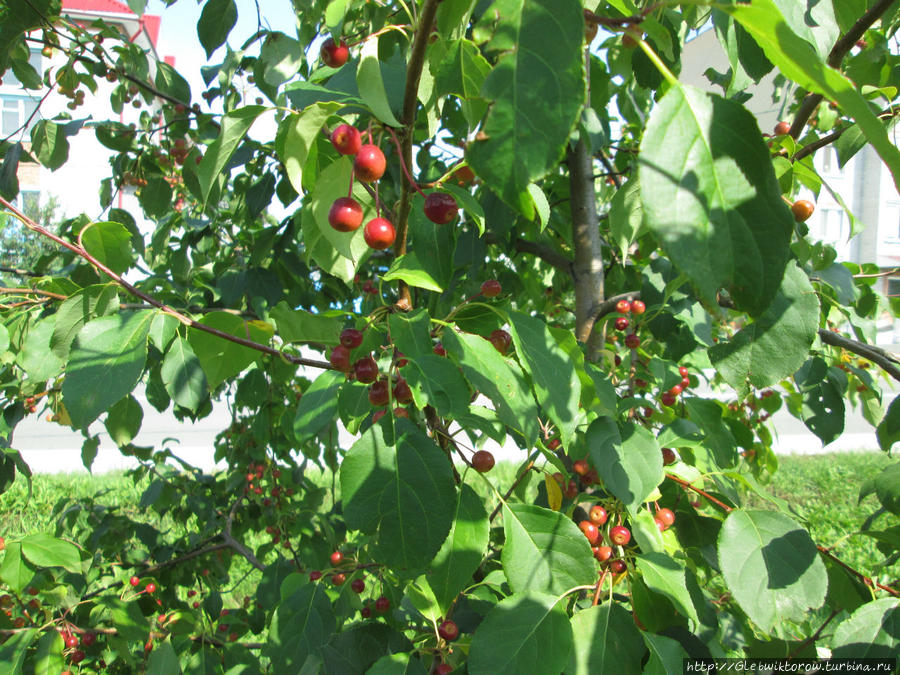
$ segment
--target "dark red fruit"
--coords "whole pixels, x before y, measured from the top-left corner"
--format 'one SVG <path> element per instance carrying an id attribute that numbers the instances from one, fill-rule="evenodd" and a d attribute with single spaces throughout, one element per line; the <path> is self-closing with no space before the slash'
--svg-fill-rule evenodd
<path id="1" fill-rule="evenodd" d="M 669 527 L 673 524 L 675 520 L 675 516 L 674 512 L 670 509 L 666 508 L 661 508 L 656 512 L 655 516 L 655 520 L 665 525 L 665 529 Z"/>
<path id="2" fill-rule="evenodd" d="M 86 656 L 85 652 L 81 650 L 76 650 L 69 655 L 69 659 L 73 664 L 77 664 L 84 660 Z"/>
<path id="3" fill-rule="evenodd" d="M 446 351 L 444 347 L 440 341 L 434 345 L 433 350 L 433 354 L 444 357 L 446 356 Z"/>
<path id="4" fill-rule="evenodd" d="M 640 345 L 640 337 L 633 333 L 629 333 L 625 338 L 625 344 L 627 348 L 633 349 L 637 349 Z"/>
<path id="5" fill-rule="evenodd" d="M 367 607 L 363 607 L 360 611 L 360 616 L 365 619 L 370 618 L 372 613 L 371 608 Z"/>
<path id="6" fill-rule="evenodd" d="M 668 390 L 669 393 L 675 396 L 677 396 L 682 393 L 683 389 L 683 387 L 679 384 L 675 385 Z"/>
<path id="7" fill-rule="evenodd" d="M 338 68 L 344 65 L 349 58 L 349 48 L 342 39 L 336 44 L 333 38 L 329 38 L 322 43 L 320 51 L 320 55 L 324 63 L 333 68 Z"/>
<path id="8" fill-rule="evenodd" d="M 577 485 L 574 480 L 569 480 L 568 484 L 564 493 L 567 499 L 574 499 L 578 494 L 578 489 Z"/>
<path id="9" fill-rule="evenodd" d="M 457 625 L 453 620 L 448 619 L 439 624 L 438 631 L 439 636 L 444 640 L 449 642 L 456 640 L 459 636 L 459 630 Z"/>
<path id="10" fill-rule="evenodd" d="M 385 172 L 386 168 L 386 159 L 379 147 L 372 144 L 366 144 L 361 146 L 354 160 L 354 172 L 358 180 L 367 183 L 375 181 L 381 178 Z"/>
<path id="11" fill-rule="evenodd" d="M 346 580 L 346 575 L 343 573 L 332 574 L 331 580 L 334 585 L 342 585 Z"/>
<path id="12" fill-rule="evenodd" d="M 616 330 L 623 331 L 629 327 L 630 323 L 627 317 L 619 317 L 615 319 L 614 326 Z"/>
<path id="13" fill-rule="evenodd" d="M 79 643 L 79 639 L 75 635 L 69 634 L 65 634 L 63 637 L 66 648 L 73 648 L 77 647 Z"/>
<path id="14" fill-rule="evenodd" d="M 341 154 L 346 155 L 354 155 L 358 153 L 362 145 L 361 136 L 360 132 L 354 127 L 348 124 L 341 124 L 331 133 L 331 141 L 336 150 Z"/>
<path id="15" fill-rule="evenodd" d="M 434 669 L 435 675 L 449 675 L 454 670 L 453 666 L 447 663 L 441 663 Z"/>
<path id="16" fill-rule="evenodd" d="M 334 551 L 330 557 L 330 561 L 332 566 L 336 566 L 340 565 L 343 561 L 344 557 L 341 551 Z"/>
<path id="17" fill-rule="evenodd" d="M 682 390 L 689 388 L 691 383 L 690 384 L 690 379 L 687 377 L 683 377 L 681 381 L 680 385 L 682 388 Z"/>
<path id="18" fill-rule="evenodd" d="M 389 599 L 384 596 L 381 596 L 375 600 L 374 606 L 375 610 L 380 613 L 386 613 L 390 607 L 390 603 Z"/>
<path id="19" fill-rule="evenodd" d="M 341 345 L 349 349 L 359 347 L 363 340 L 363 333 L 355 328 L 345 328 L 340 335 L 340 341 Z"/>
<path id="20" fill-rule="evenodd" d="M 329 357 L 329 361 L 335 369 L 344 372 L 348 372 L 350 369 L 350 350 L 346 347 L 342 345 L 334 347 Z"/>
<path id="21" fill-rule="evenodd" d="M 644 302 L 640 300 L 634 300 L 631 304 L 631 313 L 635 315 L 640 315 L 644 313 L 646 309 L 646 306 Z"/>
<path id="22" fill-rule="evenodd" d="M 595 546 L 599 544 L 600 538 L 600 533 L 597 525 L 588 520 L 583 520 L 577 525 L 587 539 L 591 546 Z"/>
<path id="23" fill-rule="evenodd" d="M 662 394 L 660 398 L 662 404 L 670 407 L 675 404 L 677 399 L 675 395 L 667 391 Z"/>
<path id="24" fill-rule="evenodd" d="M 369 386 L 368 397 L 372 405 L 377 406 L 385 406 L 389 403 L 390 393 L 388 383 L 386 379 L 380 379 Z"/>
<path id="25" fill-rule="evenodd" d="M 365 588 L 365 583 L 363 579 L 357 578 L 352 580 L 350 586 L 353 591 L 357 593 L 362 593 Z"/>
<path id="26" fill-rule="evenodd" d="M 495 329 L 490 335 L 489 340 L 500 353 L 504 355 L 506 354 L 512 341 L 510 334 L 506 331 L 502 329 Z"/>
<path id="27" fill-rule="evenodd" d="M 616 305 L 616 311 L 621 314 L 626 314 L 631 311 L 632 305 L 630 301 L 626 300 L 620 300 Z"/>
<path id="28" fill-rule="evenodd" d="M 83 645 L 89 647 L 95 643 L 97 638 L 96 634 L 92 632 L 88 632 L 83 635 L 82 640 Z"/>
<path id="29" fill-rule="evenodd" d="M 486 450 L 480 450 L 475 452 L 471 460 L 474 468 L 481 473 L 485 473 L 489 471 L 494 467 L 495 461 L 493 454 Z"/>
<path id="30" fill-rule="evenodd" d="M 378 250 L 383 250 L 388 248 L 394 243 L 396 234 L 394 226 L 385 218 L 378 217 L 369 221 L 366 225 L 364 231 L 364 238 L 367 244 L 372 248 Z"/>
<path id="31" fill-rule="evenodd" d="M 401 377 L 397 381 L 393 389 L 393 394 L 395 401 L 402 404 L 406 404 L 412 401 L 412 392 L 406 380 Z"/>
<path id="32" fill-rule="evenodd" d="M 482 295 L 487 298 L 492 298 L 498 296 L 502 291 L 501 283 L 497 280 L 491 279 L 482 283 L 481 290 Z"/>
<path id="33" fill-rule="evenodd" d="M 586 460 L 580 459 L 582 460 L 576 460 L 573 464 L 573 469 L 577 475 L 581 476 L 585 476 L 589 472 L 590 468 L 589 464 Z"/>
<path id="34" fill-rule="evenodd" d="M 357 201 L 349 197 L 342 197 L 335 200 L 330 208 L 328 215 L 328 223 L 336 230 L 342 232 L 352 232 L 359 228 L 362 223 L 363 217 L 363 209 Z"/>
<path id="35" fill-rule="evenodd" d="M 605 546 L 599 546 L 593 551 L 595 559 L 602 563 L 609 559 L 613 552 L 611 547 Z"/>
<path id="36" fill-rule="evenodd" d="M 589 513 L 589 518 L 595 525 L 602 526 L 607 522 L 608 514 L 604 507 L 598 504 L 592 507 Z"/>
<path id="37" fill-rule="evenodd" d="M 624 560 L 618 559 L 610 561 L 609 566 L 610 570 L 615 574 L 622 574 L 627 570 L 627 566 Z"/>
<path id="38" fill-rule="evenodd" d="M 779 121 L 774 128 L 774 136 L 783 136 L 788 134 L 792 125 L 786 121 Z"/>
<path id="39" fill-rule="evenodd" d="M 669 448 L 662 448 L 662 456 L 664 465 L 670 465 L 674 463 L 677 459 L 676 454 L 673 449 Z"/>
<path id="40" fill-rule="evenodd" d="M 798 200 L 791 205 L 791 210 L 794 217 L 797 222 L 804 222 L 810 218 L 814 211 L 814 205 L 810 202 L 806 200 Z"/>
<path id="41" fill-rule="evenodd" d="M 355 362 L 353 367 L 356 378 L 359 382 L 366 384 L 374 383 L 378 376 L 379 372 L 377 364 L 372 356 L 370 355 L 360 359 Z"/>
<path id="42" fill-rule="evenodd" d="M 458 214 L 458 206 L 454 197 L 446 193 L 440 192 L 431 192 L 425 197 L 424 208 L 424 213 L 429 220 L 437 224 L 447 224 L 455 220 Z"/>
<path id="43" fill-rule="evenodd" d="M 380 420 L 387 414 L 387 410 L 377 410 L 372 417 L 372 423 L 375 424 Z"/>
<path id="44" fill-rule="evenodd" d="M 627 545 L 631 538 L 631 533 L 625 526 L 615 526 L 609 530 L 609 535 L 610 541 L 617 545 L 622 546 Z"/>
<path id="45" fill-rule="evenodd" d="M 559 448 L 561 444 L 561 440 L 558 438 L 552 438 L 546 444 L 549 450 L 555 450 Z"/>

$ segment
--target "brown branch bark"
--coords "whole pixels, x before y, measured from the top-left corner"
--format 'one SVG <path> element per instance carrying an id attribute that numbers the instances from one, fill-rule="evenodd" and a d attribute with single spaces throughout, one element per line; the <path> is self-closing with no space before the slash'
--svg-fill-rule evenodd
<path id="1" fill-rule="evenodd" d="M 499 513 L 502 508 L 502 506 L 510 497 L 516 488 L 530 471 L 534 468 L 535 463 L 534 461 L 530 461 L 521 472 L 513 483 L 504 495 L 503 499 L 492 511 L 489 517 L 489 522 L 493 522 L 493 521 Z"/>
<path id="2" fill-rule="evenodd" d="M 30 295 L 38 295 L 44 297 L 61 300 L 67 300 L 68 296 L 44 290 L 29 288 L 18 288 L 0 287 L 0 294 L 9 295 L 7 294 Z"/>
<path id="3" fill-rule="evenodd" d="M 408 62 L 401 121 L 404 127 L 401 131 L 402 160 L 407 167 L 413 167 L 412 152 L 419 85 L 425 58 L 425 53 L 440 0 L 425 0 L 420 9 L 419 22 L 413 41 Z M 399 205 L 397 209 L 396 236 L 395 251 L 398 256 L 406 253 L 406 243 L 408 231 L 408 220 L 414 188 L 408 182 L 403 180 Z M 407 311 L 412 308 L 412 297 L 408 285 L 401 281 L 399 285 L 400 296 L 396 304 L 397 308 L 403 311 Z"/>
<path id="4" fill-rule="evenodd" d="M 863 14 L 851 28 L 835 42 L 826 61 L 826 65 L 835 69 L 839 69 L 845 57 L 856 43 L 863 35 L 889 8 L 897 0 L 880 0 Z M 820 94 L 808 93 L 801 102 L 791 126 L 789 133 L 794 139 L 798 139 L 810 117 L 824 97 Z"/>
<path id="5" fill-rule="evenodd" d="M 294 364 L 324 369 L 333 369 L 330 363 L 300 357 L 282 352 L 272 347 L 227 333 L 203 324 L 186 316 L 135 287 L 94 257 L 81 246 L 72 243 L 56 235 L 29 218 L 2 197 L 0 197 L 0 204 L 16 216 L 26 227 L 68 249 L 91 264 L 130 293 L 150 305 L 175 318 L 184 325 L 261 352 L 284 359 Z"/>
<path id="6" fill-rule="evenodd" d="M 860 342 L 843 336 L 826 329 L 819 329 L 818 334 L 821 341 L 832 346 L 839 347 L 863 357 L 875 363 L 892 376 L 895 380 L 900 381 L 900 360 L 894 355 L 879 347 Z"/>
<path id="7" fill-rule="evenodd" d="M 573 264 L 571 259 L 545 244 L 529 241 L 519 237 L 514 237 L 510 243 L 513 248 L 518 252 L 533 255 L 559 270 L 569 275 L 573 275 Z M 502 240 L 493 233 L 489 232 L 485 234 L 485 242 L 488 244 L 503 244 Z"/>
<path id="8" fill-rule="evenodd" d="M 900 597 L 900 592 L 891 587 L 883 585 L 868 577 L 839 559 L 826 548 L 820 545 L 817 546 L 818 551 L 864 582 L 867 586 L 876 588 L 887 592 L 894 597 Z"/>

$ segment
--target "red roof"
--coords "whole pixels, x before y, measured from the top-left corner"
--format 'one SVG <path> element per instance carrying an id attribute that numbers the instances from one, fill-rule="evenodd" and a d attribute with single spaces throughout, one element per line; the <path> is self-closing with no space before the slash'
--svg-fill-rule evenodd
<path id="1" fill-rule="evenodd" d="M 63 0 L 62 7 L 65 9 L 93 12 L 103 12 L 125 14 L 133 14 L 130 8 L 124 3 L 113 0 Z"/>

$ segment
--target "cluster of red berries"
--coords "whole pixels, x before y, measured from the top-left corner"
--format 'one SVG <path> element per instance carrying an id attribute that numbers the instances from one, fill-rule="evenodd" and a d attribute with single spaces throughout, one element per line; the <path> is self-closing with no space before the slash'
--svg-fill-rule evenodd
<path id="1" fill-rule="evenodd" d="M 363 332 L 354 328 L 345 328 L 340 335 L 340 344 L 334 347 L 329 357 L 330 364 L 337 370 L 347 373 L 350 378 L 369 385 L 368 397 L 371 404 L 377 407 L 387 406 L 392 398 L 397 403 L 404 405 L 411 403 L 413 399 L 411 390 L 405 378 L 397 374 L 392 388 L 387 378 L 380 375 L 377 363 L 371 354 L 364 355 L 351 364 L 351 352 L 363 343 Z M 401 352 L 396 352 L 393 365 L 401 367 L 407 363 Z M 408 411 L 399 407 L 393 411 L 395 416 L 408 417 Z M 377 422 L 384 413 L 384 411 L 372 419 Z"/>
<path id="2" fill-rule="evenodd" d="M 616 312 L 621 315 L 625 315 L 630 314 L 635 316 L 643 314 L 646 310 L 645 302 L 638 300 L 630 301 L 624 298 L 616 304 Z M 630 349 L 637 349 L 640 345 L 640 338 L 636 333 L 632 332 L 627 334 L 624 341 L 626 346 Z M 631 325 L 631 321 L 625 316 L 620 316 L 615 319 L 614 324 L 616 330 L 623 331 L 627 330 Z"/>
<path id="3" fill-rule="evenodd" d="M 624 560 L 620 558 L 611 559 L 615 551 L 611 545 L 602 545 L 605 540 L 600 528 L 604 527 L 608 523 L 609 515 L 606 509 L 600 504 L 595 504 L 588 513 L 588 519 L 581 520 L 578 524 L 579 528 L 587 539 L 595 558 L 599 563 L 607 565 L 612 572 L 619 574 L 626 570 L 626 565 Z M 613 546 L 625 547 L 631 540 L 631 533 L 627 527 L 620 525 L 609 527 L 605 537 Z"/>
<path id="4" fill-rule="evenodd" d="M 689 370 L 684 366 L 680 366 L 678 370 L 682 378 L 681 382 L 673 386 L 669 389 L 661 394 L 660 399 L 663 405 L 671 407 L 676 403 L 678 395 L 679 395 L 690 386 Z"/>
<path id="5" fill-rule="evenodd" d="M 377 181 L 383 176 L 386 170 L 386 159 L 380 148 L 372 143 L 363 144 L 359 130 L 348 124 L 341 124 L 332 131 L 331 143 L 340 154 L 354 156 L 353 174 L 357 180 L 366 183 Z M 328 222 L 336 230 L 342 232 L 353 232 L 361 226 L 363 218 L 363 210 L 361 205 L 350 195 L 336 199 L 328 212 Z M 393 224 L 385 218 L 378 216 L 367 223 L 364 230 L 364 239 L 371 248 L 378 250 L 389 248 L 394 242 L 396 233 Z M 352 194 L 352 177 L 350 190 Z"/>

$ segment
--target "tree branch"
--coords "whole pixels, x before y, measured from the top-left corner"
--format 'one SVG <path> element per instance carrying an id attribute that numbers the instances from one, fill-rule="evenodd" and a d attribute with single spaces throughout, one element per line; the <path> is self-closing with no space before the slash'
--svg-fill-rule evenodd
<path id="1" fill-rule="evenodd" d="M 842 561 L 829 551 L 831 550 L 817 544 L 818 551 L 864 582 L 867 586 L 877 588 L 886 592 L 895 597 L 900 597 L 900 592 L 888 586 L 883 585 L 877 582 L 858 571 Z"/>
<path id="2" fill-rule="evenodd" d="M 501 502 L 494 508 L 489 517 L 489 522 L 493 522 L 493 521 L 499 513 L 502 508 L 502 506 L 510 497 L 516 488 L 530 471 L 534 469 L 535 461 L 530 461 L 521 472 L 505 494 Z"/>
<path id="3" fill-rule="evenodd" d="M 418 26 L 415 33 L 408 62 L 401 121 L 405 128 L 401 131 L 402 149 L 401 160 L 408 167 L 413 167 L 412 152 L 419 85 L 425 58 L 425 53 L 440 0 L 425 0 L 420 10 Z M 405 255 L 408 229 L 408 220 L 413 189 L 408 181 L 402 181 L 401 195 L 397 211 L 395 251 L 397 255 Z M 406 311 L 412 308 L 412 299 L 410 289 L 402 280 L 399 284 L 400 296 L 396 304 L 399 309 Z"/>
<path id="4" fill-rule="evenodd" d="M 846 55 L 863 35 L 889 8 L 897 0 L 880 0 L 860 17 L 854 25 L 842 36 L 838 39 L 832 48 L 826 61 L 826 65 L 838 70 Z M 800 104 L 789 132 L 794 139 L 798 139 L 811 115 L 824 97 L 820 94 L 808 93 Z"/>
<path id="5" fill-rule="evenodd" d="M 308 359 L 284 353 L 272 347 L 244 338 L 238 337 L 203 324 L 186 316 L 135 287 L 90 254 L 82 246 L 74 244 L 56 235 L 29 218 L 2 197 L 0 197 L 0 203 L 14 215 L 28 228 L 68 249 L 97 268 L 130 293 L 150 305 L 175 318 L 184 325 L 261 352 L 284 359 L 294 364 L 324 369 L 333 369 L 330 363 Z"/>
<path id="6" fill-rule="evenodd" d="M 511 243 L 512 247 L 518 252 L 533 255 L 568 275 L 573 275 L 573 263 L 568 257 L 544 244 L 528 241 L 519 237 L 515 237 Z M 486 243 L 491 244 L 500 244 L 500 239 L 491 233 L 488 233 L 485 238 Z"/>
<path id="7" fill-rule="evenodd" d="M 618 302 L 622 300 L 626 300 L 631 301 L 640 298 L 641 294 L 640 291 L 630 291 L 613 296 L 605 300 L 597 302 L 592 306 L 590 314 L 591 318 L 591 327 L 604 316 L 614 311 Z"/>
<path id="8" fill-rule="evenodd" d="M 832 346 L 839 347 L 863 357 L 875 363 L 892 376 L 895 380 L 900 381 L 900 360 L 894 355 L 879 347 L 854 340 L 843 336 L 826 329 L 819 329 L 818 334 L 821 341 Z"/>

